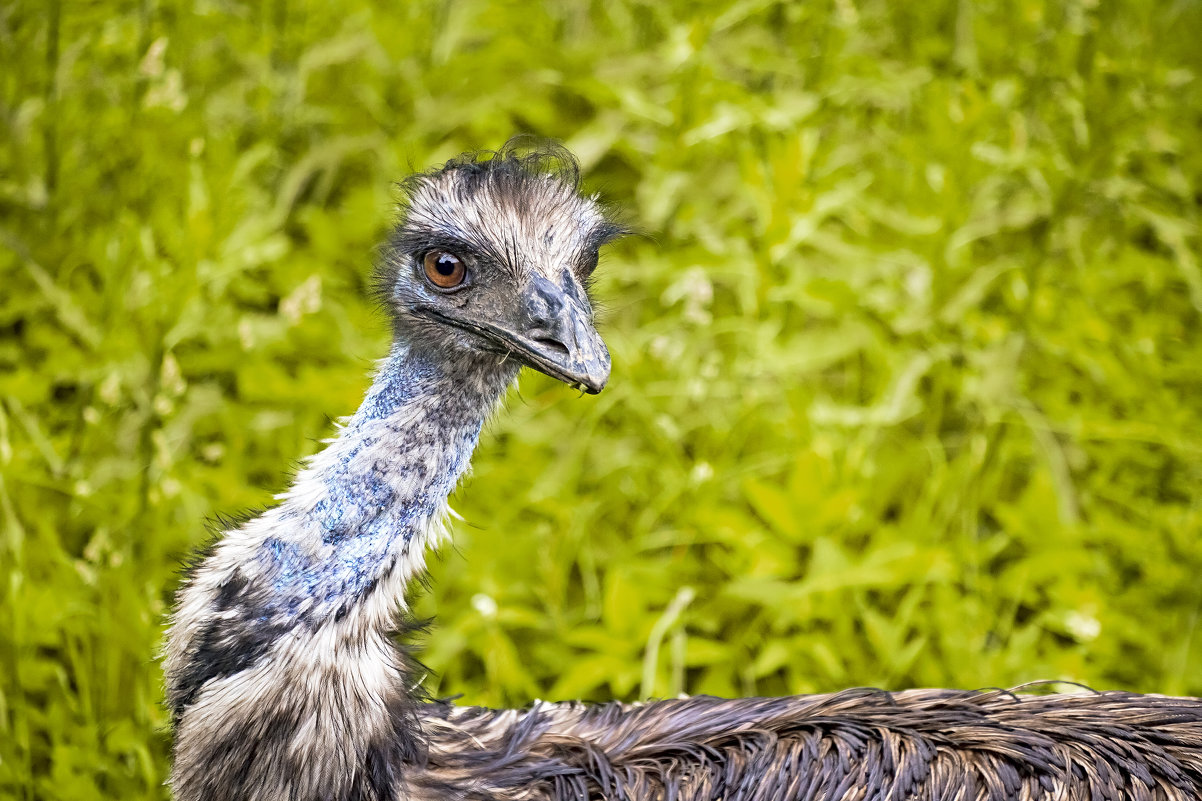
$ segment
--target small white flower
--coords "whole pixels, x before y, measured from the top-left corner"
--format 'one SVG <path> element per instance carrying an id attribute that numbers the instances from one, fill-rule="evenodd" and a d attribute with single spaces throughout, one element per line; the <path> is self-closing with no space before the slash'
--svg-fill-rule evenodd
<path id="1" fill-rule="evenodd" d="M 495 600 L 490 596 L 479 592 L 472 597 L 471 602 L 474 609 L 486 618 L 495 618 L 498 611 L 498 606 Z"/>

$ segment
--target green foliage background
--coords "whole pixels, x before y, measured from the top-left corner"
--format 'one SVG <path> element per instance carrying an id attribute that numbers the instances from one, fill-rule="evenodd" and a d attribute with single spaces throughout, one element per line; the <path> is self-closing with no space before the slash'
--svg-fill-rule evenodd
<path id="1" fill-rule="evenodd" d="M 610 388 L 594 400 L 530 374 L 483 439 L 472 480 L 458 493 L 457 547 L 433 564 L 434 589 L 418 606 L 438 621 L 423 650 L 431 691 L 489 705 L 548 699 L 833 691 L 850 685 L 978 687 L 1056 678 L 1145 691 L 1202 694 L 1202 269 L 1199 259 L 1202 158 L 1202 6 L 1193 0 L 934 0 L 925 3 L 618 0 L 591 3 L 164 0 L 101 3 L 19 0 L 0 9 L 0 797 L 163 799 L 168 740 L 155 655 L 182 557 L 205 537 L 205 518 L 269 504 L 295 464 L 357 403 L 388 330 L 365 294 L 370 263 L 404 173 L 524 131 L 562 139 L 580 156 L 590 183 L 647 233 L 610 251 L 598 290 L 615 365 Z"/>

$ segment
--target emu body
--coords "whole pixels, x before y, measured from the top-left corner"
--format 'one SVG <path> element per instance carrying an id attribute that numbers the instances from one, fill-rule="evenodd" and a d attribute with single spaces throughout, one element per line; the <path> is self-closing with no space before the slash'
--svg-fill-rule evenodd
<path id="1" fill-rule="evenodd" d="M 440 703 L 422 707 L 418 715 L 429 742 L 429 758 L 419 780 L 443 798 L 560 801 L 564 799 L 677 799 L 681 801 L 798 801 L 812 799 L 947 801 L 1065 799 L 1196 799 L 1202 791 L 1202 711 L 1196 701 L 1121 693 L 1019 697 L 1004 691 L 911 690 L 892 694 L 877 690 L 849 690 L 838 694 L 731 700 L 697 697 L 633 705 L 538 704 L 524 711 L 459 708 Z"/>
<path id="2" fill-rule="evenodd" d="M 524 364 L 595 393 L 608 379 L 609 357 L 595 329 L 586 287 L 600 246 L 620 232 L 593 200 L 580 195 L 574 161 L 562 150 L 525 156 L 506 150 L 485 158 L 465 157 L 409 181 L 407 206 L 380 270 L 379 294 L 393 316 L 396 339 L 360 409 L 298 476 L 277 507 L 225 534 L 202 555 L 179 594 L 166 649 L 167 698 L 176 725 L 172 789 L 180 801 L 398 801 L 402 799 L 725 799 L 956 799 L 1202 799 L 1202 704 L 1200 700 L 1112 693 L 1024 698 L 1003 692 L 853 691 L 827 696 L 732 700 L 693 698 L 634 705 L 536 704 L 526 710 L 489 710 L 425 701 L 393 636 L 405 628 L 404 592 L 424 568 L 424 552 L 445 535 L 446 498 L 467 468 L 483 424 Z"/>

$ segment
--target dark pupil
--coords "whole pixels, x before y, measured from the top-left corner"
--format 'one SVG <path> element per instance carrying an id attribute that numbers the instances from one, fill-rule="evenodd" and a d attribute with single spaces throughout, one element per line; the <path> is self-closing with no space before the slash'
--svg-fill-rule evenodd
<path id="1" fill-rule="evenodd" d="M 440 275 L 449 276 L 454 272 L 457 262 L 457 260 L 447 255 L 442 255 L 436 262 L 436 269 Z"/>

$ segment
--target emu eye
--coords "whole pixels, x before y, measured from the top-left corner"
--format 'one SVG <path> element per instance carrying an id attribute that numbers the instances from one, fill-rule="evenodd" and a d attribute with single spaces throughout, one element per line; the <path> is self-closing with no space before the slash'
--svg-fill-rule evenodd
<path id="1" fill-rule="evenodd" d="M 582 261 L 581 265 L 586 276 L 591 276 L 595 271 L 599 262 L 599 251 L 593 250 L 586 254 Z"/>
<path id="2" fill-rule="evenodd" d="M 465 263 L 457 256 L 447 251 L 433 250 L 425 254 L 423 258 L 424 272 L 429 281 L 441 289 L 452 289 L 462 284 L 466 275 Z"/>

